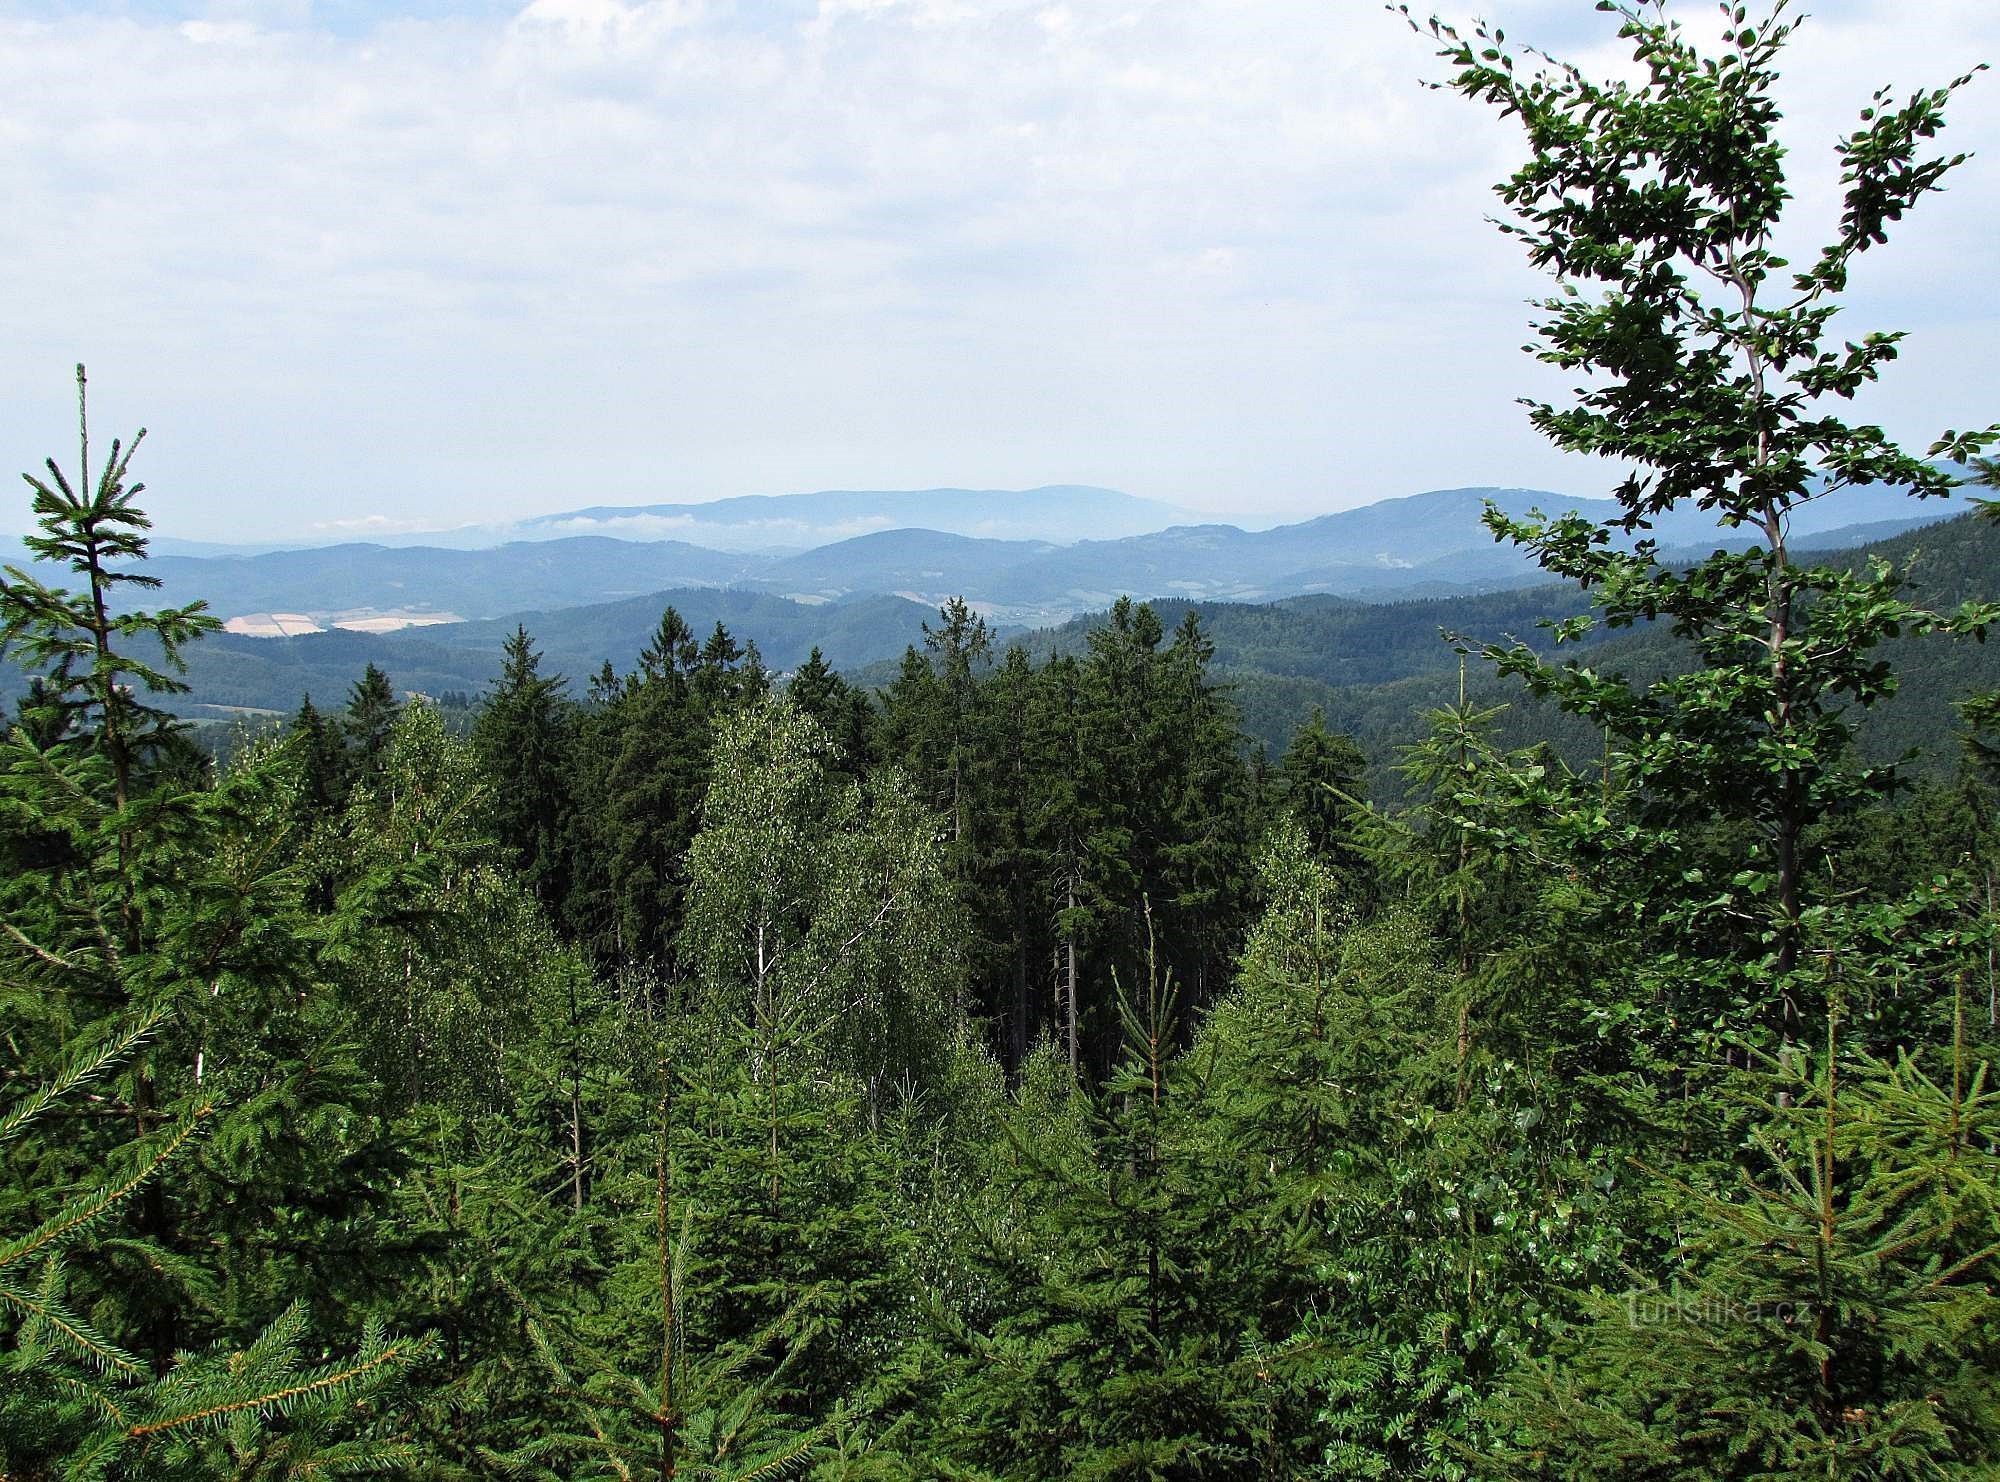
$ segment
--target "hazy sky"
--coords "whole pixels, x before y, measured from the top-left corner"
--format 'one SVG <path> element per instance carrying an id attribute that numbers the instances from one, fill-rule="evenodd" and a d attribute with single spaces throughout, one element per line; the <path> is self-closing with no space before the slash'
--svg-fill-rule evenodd
<path id="1" fill-rule="evenodd" d="M 452 525 L 576 506 L 836 487 L 1098 483 L 1231 516 L 1300 516 L 1436 486 L 1504 482 L 1601 493 L 1604 471 L 1559 460 L 1531 436 L 1513 397 L 1549 385 L 1520 351 L 1536 280 L 1484 220 L 1515 147 L 1506 127 L 1471 104 L 1417 86 L 1440 69 L 1418 38 L 1373 0 L 542 0 L 521 7 L 484 0 L 0 1 L 0 224 L 7 284 L 0 375 L 0 463 L 73 457 L 71 365 L 88 361 L 99 433 L 151 426 L 140 467 L 163 531 L 215 537 Z M 2000 76 L 1961 94 L 1949 142 L 1984 152 L 1863 268 L 1850 329 L 1907 328 L 1905 360 L 1869 411 L 1908 438 L 1999 416 L 1994 236 L 2000 216 Z M 1877 83 L 1932 84 L 2000 52 L 1995 0 L 1820 0 L 1786 67 L 1802 223 L 1832 218 L 1831 142 Z M 1583 59 L 1615 57 L 1589 0 L 1492 0 L 1511 33 Z M 0 509 L 0 527 L 25 525 L 25 501 Z"/>

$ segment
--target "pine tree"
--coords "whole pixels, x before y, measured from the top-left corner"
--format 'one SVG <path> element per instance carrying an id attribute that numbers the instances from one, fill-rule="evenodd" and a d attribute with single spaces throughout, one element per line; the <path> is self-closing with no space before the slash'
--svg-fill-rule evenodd
<path id="1" fill-rule="evenodd" d="M 936 682 L 923 743 L 924 775 L 934 777 L 940 793 L 932 800 L 947 817 L 955 853 L 969 853 L 974 843 L 974 768 L 981 726 L 979 676 L 991 657 L 991 637 L 984 621 L 960 598 L 953 598 L 941 609 L 939 626 L 924 625 L 925 641 Z M 969 872 L 969 862 L 955 861 L 955 871 L 962 877 Z"/>
<path id="2" fill-rule="evenodd" d="M 373 780 L 379 776 L 396 718 L 401 708 L 386 674 L 370 661 L 361 677 L 350 689 L 344 720 L 347 741 L 354 754 L 355 777 Z"/>
<path id="3" fill-rule="evenodd" d="M 1122 878 L 1113 877 L 1110 853 L 1119 847 L 1121 837 L 1105 825 L 1108 802 L 1100 785 L 1104 760 L 1086 735 L 1086 693 L 1082 666 L 1071 656 L 1057 656 L 1043 668 L 1027 724 L 1037 783 L 1030 846 L 1044 863 L 1041 881 L 1041 909 L 1050 924 L 1053 1019 L 1071 1075 L 1082 1075 L 1096 996 L 1084 981 Z"/>
<path id="4" fill-rule="evenodd" d="M 988 685 L 986 730 L 981 750 L 980 784 L 988 803 L 984 845 L 978 857 L 983 953 L 974 965 L 976 1002 L 998 1024 L 1004 1062 L 1011 1068 L 1023 1063 L 1033 1040 L 1056 1027 L 1053 922 L 1045 907 L 1052 870 L 1038 823 L 1047 804 L 1045 758 L 1036 727 L 1042 683 L 1021 646 L 1012 645 Z"/>
<path id="5" fill-rule="evenodd" d="M 691 631 L 674 606 L 669 604 L 640 656 L 640 672 L 647 680 L 661 681 L 684 680 L 696 667 L 700 650 Z"/>
<path id="6" fill-rule="evenodd" d="M 787 696 L 800 711 L 813 719 L 836 745 L 841 768 L 857 778 L 866 768 L 870 758 L 869 736 L 872 711 L 865 692 L 850 684 L 828 664 L 817 644 L 786 686 Z"/>
<path id="7" fill-rule="evenodd" d="M 154 612 L 114 613 L 121 590 L 158 588 L 160 579 L 129 567 L 146 557 L 151 519 L 133 502 L 146 486 L 128 483 L 131 461 L 145 435 L 143 428 L 128 446 L 115 438 L 93 484 L 91 477 L 86 374 L 77 366 L 79 451 L 74 484 L 53 459 L 47 461 L 48 478 L 27 474 L 37 529 L 23 541 L 36 560 L 65 569 L 86 583 L 79 594 L 49 587 L 20 568 L 8 566 L 0 594 L 6 620 L 0 630 L 0 650 L 16 651 L 29 668 L 46 670 L 34 704 L 38 714 L 62 713 L 62 725 L 45 719 L 43 730 L 86 737 L 110 767 L 115 806 L 123 808 L 139 791 L 138 771 L 168 743 L 176 727 L 168 713 L 142 697 L 185 692 L 181 649 L 218 625 L 201 602 Z M 157 645 L 164 669 L 134 654 L 134 639 Z"/>
<path id="8" fill-rule="evenodd" d="M 1161 881 L 1148 889 L 1150 955 L 1157 943 L 1195 1007 L 1205 1006 L 1227 980 L 1236 944 L 1247 919 L 1254 868 L 1249 776 L 1243 764 L 1241 729 L 1229 694 L 1209 678 L 1215 650 L 1194 609 L 1188 609 L 1162 659 L 1157 714 L 1152 723 L 1154 746 L 1169 759 L 1165 780 L 1170 805 L 1161 852 Z"/>
<path id="9" fill-rule="evenodd" d="M 1139 997 L 1121 1001 L 1122 1050 L 1097 1099 L 1091 1100 L 1045 1050 L 1031 1057 L 988 1177 L 1004 1195 L 977 1255 L 981 1290 L 997 1309 L 979 1326 L 951 1326 L 951 1378 L 942 1397 L 944 1455 L 971 1475 L 1042 1477 L 1265 1478 L 1300 1475 L 1285 1427 L 1288 1360 L 1258 1327 L 1252 1269 L 1269 1257 L 1269 1246 L 1246 1240 L 1237 1218 L 1245 1193 L 1204 1134 L 1205 1075 L 1177 1061 L 1170 984 L 1155 978 Z"/>
<path id="10" fill-rule="evenodd" d="M 301 802 L 309 816 L 322 817 L 337 811 L 345 803 L 348 787 L 349 758 L 342 731 L 316 708 L 307 693 L 289 727 L 301 777 Z"/>
<path id="11" fill-rule="evenodd" d="M 676 943 L 685 907 L 687 850 L 697 828 L 710 773 L 713 721 L 701 673 L 688 678 L 677 673 L 631 683 L 581 722 L 575 754 L 580 758 L 573 840 L 568 848 L 577 874 L 565 915 L 608 963 L 648 968 L 671 980 L 676 974 Z"/>
<path id="12" fill-rule="evenodd" d="M 80 1192 L 66 1194 L 39 1222 L 22 1231 L 0 1225 L 0 1362 L 10 1379 L 0 1394 L 0 1461 L 9 1476 L 134 1477 L 230 1473 L 255 1455 L 304 1468 L 379 1467 L 407 1458 L 404 1446 L 354 1437 L 356 1419 L 370 1413 L 369 1399 L 421 1355 L 423 1345 L 393 1338 L 371 1323 L 355 1353 L 305 1364 L 299 1352 L 306 1325 L 304 1303 L 293 1304 L 242 1350 L 183 1354 L 161 1375 L 74 1308 L 66 1254 L 180 1162 L 211 1125 L 216 1107 L 201 1102 L 114 1154 L 109 1170 Z M 54 1076 L 0 1113 L 0 1147 L 14 1142 L 154 1036 L 162 1020 L 153 1014 L 129 1019 L 108 1034 L 68 1046 Z M 150 1257 L 170 1261 L 169 1253 L 152 1247 Z"/>
<path id="13" fill-rule="evenodd" d="M 109 615 L 115 574 L 144 587 L 144 573 L 109 573 L 106 560 L 143 558 L 147 521 L 125 484 L 131 455 L 116 446 L 90 497 L 77 497 L 60 471 L 34 485 L 44 558 L 67 560 L 91 585 L 80 598 L 19 577 L 0 586 L 0 611 L 18 652 L 53 665 L 41 691 L 65 718 L 39 736 L 17 727 L 0 745 L 0 822 L 19 868 L 1 883 L 8 1037 L 7 1181 L 0 1189 L 0 1263 L 7 1271 L 6 1364 L 22 1382 L 3 1413 L 8 1470 L 30 1471 L 66 1454 L 65 1475 L 214 1473 L 232 1453 L 359 1458 L 376 1418 L 352 1406 L 356 1384 L 408 1360 L 413 1349 L 368 1330 L 360 1360 L 318 1368 L 301 1360 L 308 1309 L 257 1287 L 272 1262 L 246 1260 L 234 1237 L 252 1209 L 266 1222 L 299 1191 L 286 1175 L 312 1154 L 270 1137 L 274 1120 L 298 1126 L 332 1110 L 353 1089 L 337 1042 L 307 1071 L 292 1032 L 316 1011 L 302 990 L 314 944 L 281 864 L 298 813 L 280 767 L 256 763 L 217 780 L 158 764 L 174 744 L 173 722 L 145 697 L 175 690 L 178 681 L 120 652 L 125 639 L 152 640 L 174 668 L 182 645 L 211 626 L 197 608 Z M 367 1158 L 365 1118 L 341 1156 Z M 90 1108 L 51 1110 L 89 1082 Z M 308 1237 L 322 1226 L 292 1204 L 297 1229 Z"/>
<path id="14" fill-rule="evenodd" d="M 705 708 L 712 712 L 736 701 L 742 682 L 737 667 L 743 658 L 743 650 L 719 619 L 708 638 L 700 647 L 693 683 L 695 693 Z"/>
<path id="15" fill-rule="evenodd" d="M 540 658 L 523 625 L 505 643 L 502 677 L 476 717 L 470 738 L 491 786 L 489 811 L 498 840 L 514 852 L 515 867 L 544 906 L 553 908 L 569 895 L 565 846 L 569 811 L 569 779 L 574 769 L 570 709 L 563 695 L 565 680 L 539 674 Z"/>
<path id="16" fill-rule="evenodd" d="M 1509 1475 L 1588 1478 L 1641 1466 L 1653 1477 L 1873 1478 L 1979 1474 L 2000 1457 L 2000 1250 L 1993 1238 L 2000 1207 L 2000 1107 L 1982 1066 L 1967 1066 L 1962 1042 L 1930 1072 L 1907 1055 L 1892 1063 L 1842 1054 L 1837 1008 L 1821 1055 L 1798 1052 L 1770 1078 L 1739 1187 L 1718 1193 L 1676 1184 L 1658 1191 L 1663 1214 L 1687 1232 L 1678 1261 L 1660 1280 L 1593 1303 L 1597 1313 L 1495 1407 L 1513 1445 L 1495 1449 L 1493 1466 Z"/>
<path id="17" fill-rule="evenodd" d="M 1316 706 L 1306 722 L 1295 730 L 1276 771 L 1286 808 L 1305 830 L 1308 842 L 1334 866 L 1359 902 L 1370 898 L 1373 884 L 1366 852 L 1357 837 L 1357 824 L 1366 799 L 1366 759 L 1352 736 L 1328 730 L 1323 709 Z"/>

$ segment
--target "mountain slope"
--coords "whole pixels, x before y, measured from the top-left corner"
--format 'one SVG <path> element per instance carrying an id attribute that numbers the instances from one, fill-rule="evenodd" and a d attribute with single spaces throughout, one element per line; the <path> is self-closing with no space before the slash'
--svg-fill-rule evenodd
<path id="1" fill-rule="evenodd" d="M 1056 485 L 1018 491 L 947 488 L 895 491 L 834 490 L 800 494 L 743 496 L 710 502 L 586 508 L 537 517 L 517 526 L 523 538 L 587 533 L 684 538 L 719 549 L 744 550 L 814 547 L 888 529 L 917 528 L 977 538 L 1065 541 L 1120 537 L 1157 529 L 1186 517 L 1183 510 L 1109 489 L 1077 485 Z"/>
<path id="2" fill-rule="evenodd" d="M 890 596 L 812 605 L 752 592 L 696 589 L 660 592 L 611 604 L 380 634 L 333 632 L 274 639 L 218 633 L 189 648 L 191 692 L 178 708 L 192 715 L 214 715 L 214 707 L 291 710 L 307 692 L 323 704 L 338 704 L 369 662 L 385 670 L 396 689 L 440 696 L 456 691 L 474 697 L 499 677 L 502 644 L 519 623 L 526 626 L 544 655 L 543 673 L 566 675 L 577 694 L 607 659 L 620 673 L 631 670 L 668 604 L 674 605 L 701 639 L 721 620 L 739 642 L 756 641 L 766 664 L 779 671 L 794 668 L 818 645 L 833 665 L 850 671 L 899 655 L 908 644 L 922 642 L 922 627 L 931 609 Z"/>
<path id="3" fill-rule="evenodd" d="M 480 691 L 498 675 L 501 642 L 522 621 L 547 655 L 546 671 L 567 674 L 577 689 L 606 661 L 630 669 L 667 603 L 674 603 L 701 636 L 720 619 L 741 639 L 754 639 L 773 669 L 794 668 L 817 643 L 836 666 L 857 677 L 885 679 L 905 646 L 921 643 L 929 606 L 889 595 L 806 604 L 763 592 L 715 588 L 665 591 L 615 602 L 388 634 L 333 633 L 292 639 L 210 638 L 190 649 L 193 705 L 291 709 L 305 691 L 336 703 L 368 662 L 383 666 L 398 687 L 433 694 Z M 1500 591 L 1379 604 L 1314 594 L 1267 604 L 1196 603 L 1216 648 L 1218 671 L 1236 686 L 1251 734 L 1276 751 L 1315 703 L 1382 759 L 1417 736 L 1420 712 L 1455 695 L 1458 657 L 1445 632 L 1480 641 L 1515 635 L 1542 646 L 1537 620 L 1583 610 L 1583 596 L 1572 587 L 1542 583 Z M 2000 687 L 2000 645 L 1905 643 L 1894 654 L 1904 673 L 1904 693 L 1863 735 L 1869 755 L 1886 758 L 1908 744 L 1926 747 L 1929 765 L 1947 765 L 1956 751 L 1954 701 L 1975 690 Z M 1946 606 L 2000 592 L 2000 525 L 1965 517 L 1864 542 L 1840 560 L 1875 552 L 1906 568 L 1921 599 Z M 1545 737 L 1586 753 L 1592 743 L 1568 718 L 1524 701 L 1517 688 L 1501 689 L 1475 660 L 1470 674 L 1476 696 L 1511 705 L 1504 722 L 1511 740 Z M 1676 641 L 1660 630 L 1594 636 L 1591 662 L 1640 674 L 1659 673 L 1678 660 Z M 1094 617 L 1018 637 L 1034 654 L 1081 647 Z M 1189 604 L 1170 597 L 1154 604 L 1170 627 Z"/>
<path id="4" fill-rule="evenodd" d="M 756 570 L 758 558 L 721 553 L 675 541 L 641 543 L 600 537 L 580 537 L 548 542 L 522 542 L 479 551 L 353 544 L 240 556 L 202 557 L 160 554 L 144 564 L 145 572 L 163 581 L 163 589 L 129 598 L 145 605 L 206 599 L 219 616 L 278 611 L 323 618 L 360 609 L 400 609 L 483 619 L 528 609 L 581 605 L 671 588 L 726 585 Z"/>
<path id="5" fill-rule="evenodd" d="M 934 605 L 945 597 L 985 591 L 995 573 L 1044 559 L 1063 548 L 1047 541 L 1008 541 L 917 529 L 902 529 L 861 536 L 776 561 L 759 572 L 755 584 L 770 591 L 813 593 L 833 597 L 856 593 L 913 593 Z"/>
<path id="6" fill-rule="evenodd" d="M 1188 601 L 1266 602 L 1304 593 L 1327 593 L 1380 602 L 1456 596 L 1530 585 L 1543 578 L 1524 552 L 1496 541 L 1481 519 L 1489 499 L 1513 516 L 1573 509 L 1593 519 L 1607 518 L 1615 508 L 1609 501 L 1580 501 L 1533 489 L 1466 488 L 1408 496 L 1268 530 L 1250 531 L 1223 524 L 1184 526 L 1116 540 L 1040 546 L 896 532 L 842 543 L 780 563 L 756 580 L 775 589 L 849 592 L 890 589 L 932 603 L 962 595 L 996 621 L 1045 624 L 1106 605 L 1120 595 Z M 1806 506 L 1814 518 L 1801 520 L 1800 545 L 1834 546 L 1950 515 L 1946 506 L 1918 506 L 1900 494 L 1902 520 L 1822 531 L 1817 524 L 1845 507 L 1836 501 Z M 1718 545 L 1748 543 L 1746 533 L 1719 530 L 1699 511 L 1661 521 L 1654 534 L 1664 545 L 1702 554 Z M 1895 509 L 1886 498 L 1855 507 Z"/>
<path id="7" fill-rule="evenodd" d="M 1546 583 L 1522 590 L 1427 603 L 1366 605 L 1311 598 L 1250 607 L 1205 604 L 1200 607 L 1222 671 L 1235 684 L 1249 734 L 1276 753 L 1314 706 L 1323 707 L 1333 727 L 1352 732 L 1376 762 L 1377 795 L 1393 795 L 1398 784 L 1388 766 L 1398 749 L 1420 738 L 1423 712 L 1456 698 L 1458 655 L 1439 630 L 1488 641 L 1516 635 L 1547 652 L 1546 638 L 1533 621 L 1584 610 L 1584 597 L 1575 587 Z M 1901 674 L 1900 692 L 1861 723 L 1857 744 L 1863 758 L 1881 764 L 1915 751 L 1914 771 L 1936 773 L 1957 766 L 1962 728 L 1955 706 L 1968 695 L 2000 688 L 2000 644 L 1904 638 L 1887 645 L 1885 656 Z M 1824 552 L 1812 536 L 1803 541 L 1818 561 L 1847 565 L 1877 555 L 1905 572 L 1915 599 L 1942 609 L 2000 594 L 2000 525 L 1969 514 Z M 1468 669 L 1473 699 L 1502 706 L 1501 735 L 1510 746 L 1546 739 L 1579 762 L 1593 755 L 1601 740 L 1579 722 L 1498 679 L 1476 658 Z M 1595 668 L 1643 679 L 1670 672 L 1685 661 L 1685 647 L 1664 628 L 1596 634 L 1578 648 Z M 1027 637 L 1032 651 L 1080 645 L 1093 618 Z M 1179 610 L 1161 603 L 1163 618 Z"/>
<path id="8" fill-rule="evenodd" d="M 932 605 L 962 595 L 996 622 L 1045 625 L 1106 605 L 1118 596 L 1257 603 L 1315 591 L 1379 601 L 1458 595 L 1533 584 L 1540 573 L 1518 549 L 1496 543 L 1480 519 L 1489 498 L 1512 515 L 1569 509 L 1605 519 L 1613 506 L 1534 490 L 1469 488 L 1410 495 L 1263 531 L 1222 524 L 1184 525 L 1108 540 L 1017 539 L 914 528 L 878 530 L 791 553 L 713 550 L 679 541 L 618 540 L 600 533 L 470 550 L 365 544 L 221 557 L 161 555 L 148 569 L 165 580 L 169 601 L 206 596 L 221 617 L 287 611 L 317 618 L 385 609 L 479 618 L 589 604 L 666 589 L 736 585 L 767 593 L 839 596 L 895 592 Z M 1802 507 L 1794 534 L 1802 546 L 1877 537 L 1910 523 L 1952 514 L 1948 504 L 1917 505 L 1894 491 L 1849 491 Z M 1120 510 L 1135 502 L 1107 491 L 1052 489 L 1005 496 L 961 492 L 966 510 L 1006 508 L 1016 523 L 1033 523 L 1058 506 L 1104 499 Z M 1654 533 L 1664 547 L 1697 553 L 1752 538 L 1746 531 L 1721 531 L 1696 510 L 1664 519 Z M 749 526 L 771 505 L 837 514 L 874 495 L 832 494 L 771 501 L 724 501 Z M 1893 514 L 1862 527 L 1822 528 L 1843 512 Z M 599 529 L 624 529 L 619 511 L 580 511 Z M 927 496 L 905 495 L 906 514 Z"/>

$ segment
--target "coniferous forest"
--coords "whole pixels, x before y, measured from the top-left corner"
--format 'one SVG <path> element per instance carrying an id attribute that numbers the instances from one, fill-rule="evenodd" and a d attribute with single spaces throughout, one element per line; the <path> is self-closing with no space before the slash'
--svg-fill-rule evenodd
<path id="1" fill-rule="evenodd" d="M 219 762 L 167 713 L 183 657 L 215 624 L 199 605 L 147 609 L 138 443 L 91 441 L 31 478 L 38 577 L 11 567 L 0 597 L 9 655 L 36 677 L 0 748 L 0 1147 L 0 1473 L 9 1478 L 1900 1478 L 1991 1477 L 2000 1467 L 2000 974 L 1995 974 L 1996 698 L 1966 694 L 1958 775 L 1917 784 L 1856 758 L 1854 729 L 1911 665 L 1983 640 L 2000 605 L 1918 606 L 1895 568 L 1817 565 L 1787 545 L 1787 511 L 1833 486 L 1889 483 L 1926 496 L 1986 474 L 1987 432 L 1908 451 L 1843 408 L 1897 356 L 1897 338 L 1835 320 L 1850 278 L 1961 161 L 1934 143 L 1957 83 L 1873 99 L 1839 147 L 1845 205 L 1818 252 L 1786 263 L 1773 243 L 1788 198 L 1773 87 L 1792 19 L 1735 10 L 1711 49 L 1645 8 L 1613 9 L 1634 67 L 1623 83 L 1529 58 L 1496 32 L 1423 23 L 1453 89 L 1525 133 L 1525 163 L 1499 187 L 1509 231 L 1551 280 L 1536 353 L 1583 384 L 1530 417 L 1560 448 L 1608 460 L 1624 520 L 1489 518 L 1579 595 L 1553 636 L 1649 625 L 1678 644 L 1679 666 L 1641 680 L 1540 645 L 1489 645 L 1470 660 L 1603 737 L 1597 757 L 1502 741 L 1502 716 L 1477 698 L 1428 715 L 1418 744 L 1379 756 L 1315 719 L 1270 763 L 1249 747 L 1201 624 L 1121 601 L 1080 651 L 1035 662 L 953 602 L 879 691 L 813 662 L 774 675 L 745 634 L 693 632 L 670 607 L 633 673 L 551 674 L 524 628 L 464 735 L 376 668 Z M 1645 539 L 1648 517 L 1695 505 L 1756 541 L 1690 564 Z M 1384 771 L 1402 805 L 1367 802 Z"/>

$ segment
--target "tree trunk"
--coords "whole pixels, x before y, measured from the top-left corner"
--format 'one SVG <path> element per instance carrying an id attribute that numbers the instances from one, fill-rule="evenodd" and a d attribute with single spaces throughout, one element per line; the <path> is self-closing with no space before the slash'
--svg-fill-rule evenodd
<path id="1" fill-rule="evenodd" d="M 1066 967 L 1067 1049 L 1069 1066 L 1073 1080 L 1079 1076 L 1078 972 L 1076 947 L 1073 928 L 1065 935 Z M 1073 874 L 1069 879 L 1067 893 L 1067 908 L 1072 914 L 1076 907 L 1076 892 L 1075 879 Z"/>

